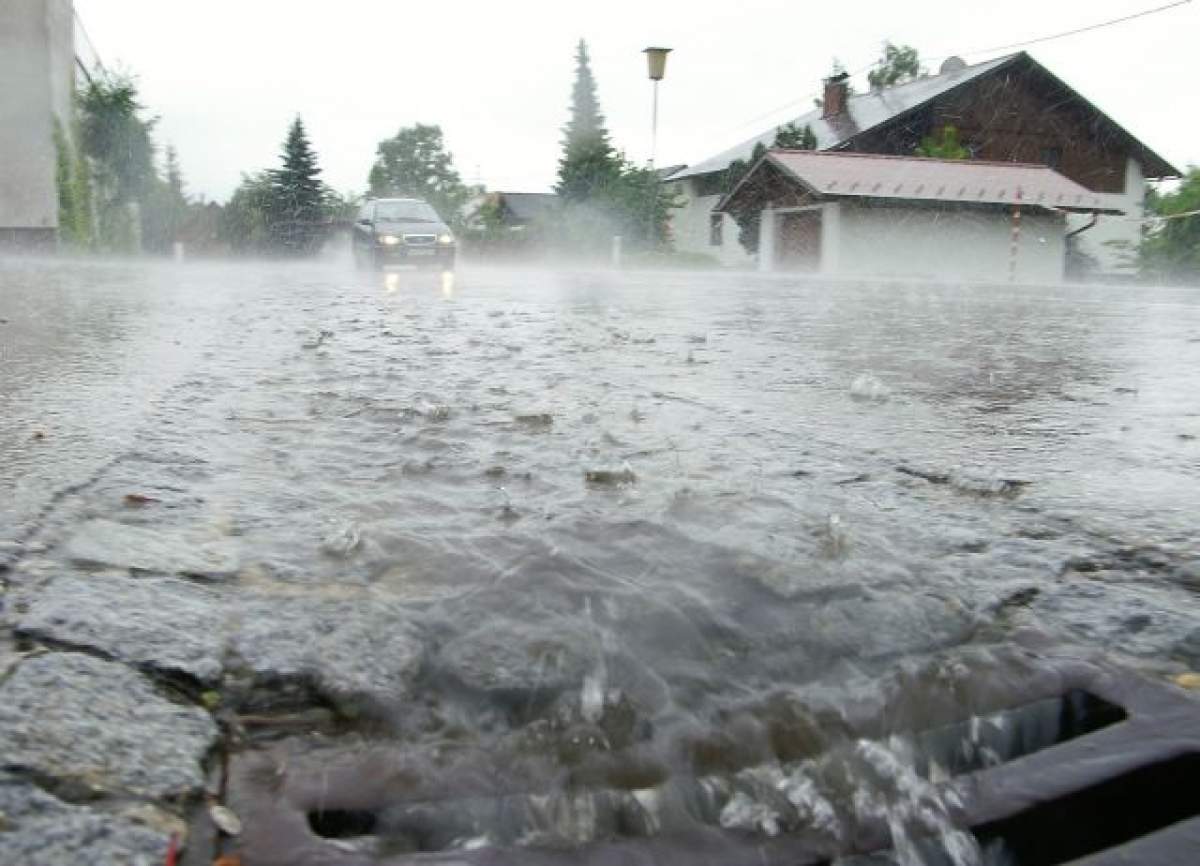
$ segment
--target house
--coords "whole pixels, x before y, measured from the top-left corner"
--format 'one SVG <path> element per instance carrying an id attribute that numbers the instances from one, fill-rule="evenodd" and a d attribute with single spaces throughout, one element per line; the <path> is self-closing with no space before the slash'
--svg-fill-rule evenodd
<path id="1" fill-rule="evenodd" d="M 76 59 L 74 43 L 74 18 L 72 0 L 0 0 L 0 80 L 5 84 L 0 90 L 0 248 L 51 248 L 56 244 L 58 223 L 58 195 L 56 183 L 56 126 L 65 138 L 70 136 Z"/>
<path id="2" fill-rule="evenodd" d="M 482 227 L 484 213 L 491 210 L 490 218 L 500 225 L 512 229 L 521 230 L 537 223 L 549 214 L 557 204 L 558 198 L 554 193 L 532 193 L 488 192 L 478 196 L 468 203 L 463 217 L 468 226 Z"/>
<path id="3" fill-rule="evenodd" d="M 791 121 L 798 127 L 808 126 L 815 135 L 818 151 L 912 156 L 922 140 L 952 125 L 974 160 L 1045 165 L 1099 196 L 1104 208 L 1094 226 L 1090 214 L 1067 215 L 1066 232 L 1091 226 L 1078 236 L 1079 248 L 1094 258 L 1100 271 L 1111 276 L 1131 272 L 1129 253 L 1139 240 L 1147 180 L 1180 176 L 1179 171 L 1023 51 L 967 67 L 958 57 L 947 60 L 938 73 L 890 88 L 859 94 L 851 93 L 845 75 L 826 80 L 821 107 Z M 669 181 L 684 204 L 674 215 L 675 244 L 682 250 L 714 254 L 726 265 L 747 265 L 755 259 L 738 243 L 738 227 L 727 213 L 715 211 L 726 191 L 724 171 L 734 159 L 749 159 L 758 143 L 771 148 L 778 128 L 670 175 Z"/>
<path id="4" fill-rule="evenodd" d="M 558 204 L 558 197 L 551 193 L 484 192 L 474 197 L 463 209 L 464 243 L 473 256 L 488 259 L 524 258 L 536 253 L 539 247 L 540 228 L 550 224 Z"/>
<path id="5" fill-rule="evenodd" d="M 894 276 L 939 280 L 964 279 L 989 282 L 1058 283 L 1064 278 L 1068 214 L 1119 214 L 1110 201 L 1046 166 L 1033 164 L 776 149 L 768 151 L 720 202 L 715 213 L 756 214 L 759 218 L 758 269 L 800 271 L 829 276 L 869 277 Z"/>

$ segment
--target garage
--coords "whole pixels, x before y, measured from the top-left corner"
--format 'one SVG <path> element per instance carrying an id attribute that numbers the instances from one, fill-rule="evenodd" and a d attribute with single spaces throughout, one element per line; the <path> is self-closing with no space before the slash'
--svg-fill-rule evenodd
<path id="1" fill-rule="evenodd" d="M 758 270 L 841 277 L 916 278 L 943 281 L 966 280 L 989 282 L 1056 283 L 1063 281 L 1069 235 L 1067 214 L 1121 214 L 1098 195 L 1043 165 L 772 149 L 720 203 L 718 211 L 740 216 L 759 213 Z"/>

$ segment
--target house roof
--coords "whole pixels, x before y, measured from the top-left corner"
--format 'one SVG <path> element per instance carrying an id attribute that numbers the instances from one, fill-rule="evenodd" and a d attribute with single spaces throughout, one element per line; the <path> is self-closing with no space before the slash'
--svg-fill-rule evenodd
<path id="1" fill-rule="evenodd" d="M 902 116 L 959 87 L 1006 68 L 1026 64 L 1083 103 L 1140 155 L 1146 176 L 1154 178 L 1180 176 L 1179 171 L 1024 52 L 1019 52 L 988 61 L 920 78 L 901 85 L 848 96 L 846 112 L 828 119 L 822 117 L 822 110 L 817 108 L 790 121 L 798 127 L 808 126 L 816 136 L 817 150 L 832 150 L 850 146 L 857 136 Z M 673 174 L 669 179 L 676 180 L 723 170 L 734 160 L 750 158 L 757 144 L 770 147 L 780 126 L 777 126 L 703 161 Z"/>
<path id="2" fill-rule="evenodd" d="M 815 196 L 822 198 L 853 197 L 983 205 L 1013 205 L 1082 212 L 1123 213 L 1105 203 L 1104 196 L 1093 192 L 1044 165 L 970 160 L 953 160 L 854 153 L 822 152 L 774 149 L 768 152 L 715 209 L 724 210 L 765 163 L 770 163 Z"/>

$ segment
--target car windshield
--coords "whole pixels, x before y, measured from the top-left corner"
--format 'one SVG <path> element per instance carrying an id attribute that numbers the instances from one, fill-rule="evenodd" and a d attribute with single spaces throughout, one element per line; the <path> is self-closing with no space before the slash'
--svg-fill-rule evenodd
<path id="1" fill-rule="evenodd" d="M 381 201 L 376 204 L 375 219 L 379 221 L 435 223 L 441 221 L 432 207 L 424 201 Z"/>

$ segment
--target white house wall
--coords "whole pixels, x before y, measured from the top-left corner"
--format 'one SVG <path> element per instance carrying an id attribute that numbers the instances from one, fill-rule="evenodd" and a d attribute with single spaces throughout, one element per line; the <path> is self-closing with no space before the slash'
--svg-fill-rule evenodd
<path id="1" fill-rule="evenodd" d="M 0 232 L 11 230 L 51 236 L 58 224 L 55 172 L 56 155 L 52 138 L 55 116 L 69 133 L 73 87 L 74 45 L 72 0 L 0 0 L 0 121 Z"/>
<path id="2" fill-rule="evenodd" d="M 671 223 L 675 247 L 679 251 L 713 256 L 724 266 L 751 266 L 755 258 L 746 253 L 738 241 L 738 225 L 729 215 L 723 215 L 722 243 L 719 247 L 710 244 L 711 213 L 721 199 L 720 195 L 697 196 L 694 180 L 684 180 L 667 185 L 684 205 L 672 212 Z"/>
<path id="3" fill-rule="evenodd" d="M 1127 161 L 1124 192 L 1114 194 L 1098 194 L 1108 206 L 1125 211 L 1123 216 L 1099 215 L 1096 225 L 1078 236 L 1080 250 L 1095 258 L 1102 275 L 1136 277 L 1137 271 L 1134 255 L 1141 240 L 1146 186 L 1141 165 L 1132 158 Z M 1090 221 L 1089 215 L 1068 215 L 1068 230 L 1080 229 Z"/>
<path id="4" fill-rule="evenodd" d="M 822 272 L 845 276 L 893 276 L 948 280 L 1008 281 L 1012 219 L 1003 211 L 953 209 L 944 211 L 915 207 L 866 207 L 850 201 L 841 202 L 837 222 L 837 262 L 828 262 L 823 254 Z M 1064 221 L 1060 215 L 1023 212 L 1017 257 L 1016 281 L 1028 283 L 1061 283 L 1065 261 Z"/>

